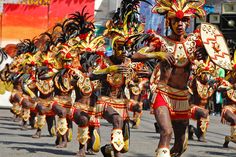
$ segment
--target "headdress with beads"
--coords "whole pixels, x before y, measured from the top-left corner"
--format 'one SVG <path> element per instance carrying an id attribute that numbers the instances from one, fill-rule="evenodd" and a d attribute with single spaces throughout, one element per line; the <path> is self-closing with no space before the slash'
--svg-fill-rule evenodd
<path id="1" fill-rule="evenodd" d="M 156 0 L 156 4 L 153 8 L 152 11 L 153 13 L 157 13 L 162 15 L 166 15 L 167 18 L 171 18 L 176 17 L 180 19 L 181 19 L 184 17 L 191 17 L 196 16 L 201 18 L 205 16 L 206 14 L 203 8 L 204 3 L 205 5 L 205 0 Z"/>
<path id="2" fill-rule="evenodd" d="M 32 66 L 40 65 L 41 64 L 40 59 L 40 52 L 38 52 L 35 54 L 26 53 L 24 54 L 25 58 L 24 63 L 25 64 Z"/>
<path id="3" fill-rule="evenodd" d="M 197 61 L 199 60 L 196 60 L 194 61 L 193 72 L 195 76 L 198 76 L 205 72 L 205 73 L 209 73 L 214 75 L 216 71 L 216 68 L 214 64 L 210 61 L 210 57 L 208 57 L 205 63 L 203 60 Z"/>

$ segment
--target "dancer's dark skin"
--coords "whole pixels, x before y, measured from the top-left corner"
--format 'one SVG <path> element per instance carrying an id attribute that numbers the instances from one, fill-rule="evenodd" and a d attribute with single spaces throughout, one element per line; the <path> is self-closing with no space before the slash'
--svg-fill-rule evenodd
<path id="1" fill-rule="evenodd" d="M 13 84 L 13 88 L 15 91 L 19 91 L 11 95 L 9 101 L 14 105 L 12 106 L 17 105 L 19 106 L 19 103 L 22 97 L 22 94 L 21 93 L 23 92 L 21 87 L 20 80 L 17 81 L 16 79 L 15 82 Z M 20 113 L 14 113 L 14 112 L 11 108 L 11 112 L 15 115 L 13 119 L 15 121 L 19 121 L 20 119 L 19 120 Z"/>
<path id="2" fill-rule="evenodd" d="M 129 73 L 128 65 L 125 65 L 127 60 L 127 58 L 125 52 L 124 53 L 123 48 L 122 43 L 121 45 L 117 45 L 118 48 L 114 51 L 118 52 L 114 54 L 121 54 L 119 55 L 114 55 L 110 57 L 110 59 L 112 62 L 112 63 L 116 64 L 118 70 L 117 71 L 118 75 L 124 76 Z M 112 99 L 125 99 L 125 96 L 123 92 L 125 84 L 125 80 L 122 85 L 118 86 L 114 86 L 110 85 L 107 89 L 109 89 L 106 94 L 108 96 Z M 123 133 L 124 139 L 125 140 L 129 141 L 129 121 L 128 119 L 124 119 L 122 126 Z M 137 103 L 133 105 L 132 111 L 137 113 L 140 114 L 142 109 L 142 103 L 136 102 Z M 122 156 L 121 153 L 124 153 L 128 151 L 128 148 L 124 148 L 120 151 L 122 152 L 119 152 L 114 149 L 113 149 L 115 157 L 120 157 Z M 110 156 L 112 154 L 106 154 L 105 151 L 111 145 L 106 145 L 101 148 L 104 157 Z M 107 82 L 106 84 L 111 84 Z M 125 110 L 124 112 L 126 112 Z M 128 133 L 127 131 L 128 129 Z"/>
<path id="3" fill-rule="evenodd" d="M 72 102 L 70 95 L 71 97 L 71 94 L 72 90 L 70 90 L 66 92 L 64 92 L 59 89 L 55 86 L 54 90 L 55 92 L 55 96 L 53 96 L 58 98 L 58 100 L 57 101 L 60 101 L 60 99 L 65 100 L 67 104 L 67 105 L 71 105 L 71 100 Z M 67 112 L 66 108 L 60 105 L 60 102 L 56 102 L 55 102 L 53 106 L 52 107 L 52 111 L 60 118 L 67 118 Z M 57 137 L 56 142 L 55 142 L 57 146 L 57 148 L 62 148 L 67 146 L 68 136 L 67 138 L 68 134 L 68 130 L 64 135 L 60 135 L 58 132 Z M 67 71 L 63 76 L 63 78 L 70 78 L 70 75 Z M 62 138 L 62 142 L 61 143 L 57 141 L 60 141 L 60 138 Z"/>
<path id="4" fill-rule="evenodd" d="M 207 118 L 209 116 L 209 112 L 206 108 L 205 110 L 205 106 L 210 98 L 211 94 L 207 99 L 202 99 L 199 95 L 197 89 L 196 79 L 197 80 L 202 84 L 205 85 L 207 85 L 208 77 L 206 76 L 211 74 L 202 73 L 201 76 L 198 77 L 193 80 L 192 87 L 191 87 L 193 95 L 191 95 L 190 100 L 190 104 L 191 104 L 193 108 L 195 105 L 198 106 L 200 106 L 195 109 L 195 112 L 193 116 L 193 118 L 197 120 L 197 127 L 196 131 L 194 128 L 194 131 L 197 136 L 199 141 L 204 142 L 206 142 L 204 132 L 200 129 L 201 123 L 201 118 Z M 192 132 L 190 132 L 190 137 L 188 138 L 192 139 Z M 208 87 L 211 88 L 213 87 Z M 191 125 L 190 128 L 192 127 Z M 204 79 L 201 79 L 202 78 Z"/>
<path id="5" fill-rule="evenodd" d="M 46 120 L 48 128 L 48 133 L 49 131 L 50 136 L 53 136 L 53 133 L 51 131 L 52 128 L 54 123 L 55 123 L 55 116 L 53 115 L 47 115 L 47 113 L 51 111 L 51 106 L 48 106 L 43 103 L 48 103 L 45 101 L 38 101 L 37 106 L 36 104 L 36 109 L 39 115 L 44 116 L 42 115 L 46 115 Z M 53 92 L 46 95 L 45 95 L 40 92 L 39 97 L 40 99 L 38 100 L 52 100 L 53 98 Z M 40 138 L 41 134 L 41 129 L 39 128 L 37 128 L 37 130 L 35 134 L 31 136 L 34 138 Z"/>
<path id="6" fill-rule="evenodd" d="M 204 136 L 205 133 L 200 129 L 201 123 L 201 118 L 206 118 L 209 116 L 209 112 L 205 107 L 213 93 L 213 91 L 216 89 L 213 87 L 213 83 L 212 85 L 208 83 L 209 81 L 210 76 L 212 76 L 212 74 L 213 73 L 205 71 L 207 72 L 202 72 L 202 73 L 194 77 L 194 78 L 191 82 L 190 89 L 191 87 L 192 93 L 192 94 L 189 101 L 193 108 L 196 104 L 196 106 L 200 106 L 195 109 L 195 112 L 193 116 L 192 116 L 196 121 L 197 119 L 197 126 L 196 130 L 191 124 L 189 127 L 189 139 L 193 139 L 193 133 L 195 133 L 197 137 L 200 142 L 206 142 L 205 135 Z M 197 90 L 197 82 L 195 81 L 199 81 L 202 85 L 209 86 L 207 93 L 209 93 L 207 98 L 201 98 Z M 202 61 L 206 62 L 208 55 L 206 51 L 203 47 L 199 47 L 195 53 L 197 59 L 198 57 L 198 60 L 202 60 Z M 211 93 L 210 91 L 211 89 Z"/>
<path id="7" fill-rule="evenodd" d="M 123 123 L 122 119 L 118 113 L 110 106 L 107 106 L 106 110 L 102 113 L 102 117 L 107 120 L 107 121 L 113 125 L 113 129 L 122 129 Z M 82 104 L 89 104 L 89 106 L 94 106 L 95 108 L 96 102 L 98 97 L 97 97 L 96 93 L 98 89 L 93 90 L 91 94 L 87 95 L 81 92 L 79 88 L 80 87 L 75 87 L 76 97 L 75 103 L 76 102 L 78 102 Z M 82 127 L 89 126 L 89 129 L 92 131 L 97 128 L 95 128 L 90 127 L 89 125 L 90 115 L 87 113 L 78 108 L 74 110 L 73 118 L 74 122 L 80 127 Z M 90 81 L 91 81 L 98 78 L 102 79 L 107 76 L 105 75 L 89 75 L 95 67 L 85 66 L 85 64 L 91 64 L 89 63 L 81 63 L 84 65 L 82 71 L 83 69 L 83 74 L 90 76 Z M 84 145 L 80 143 L 79 151 L 77 154 L 78 157 L 86 156 L 85 155 L 85 145 Z M 92 141 L 87 141 L 88 153 L 91 153 L 92 147 L 91 149 L 91 144 L 93 143 L 95 139 L 94 140 L 93 135 L 90 140 Z M 73 80 L 72 83 L 73 84 L 76 86 L 76 81 L 78 80 Z M 87 69 L 86 68 L 86 67 L 91 67 Z M 75 75 L 74 78 L 76 78 Z"/>
<path id="8" fill-rule="evenodd" d="M 35 84 L 35 80 L 31 80 L 33 81 L 29 84 L 27 84 L 28 88 L 27 86 L 28 90 L 29 90 L 33 93 L 34 97 L 29 96 L 29 92 L 28 94 L 26 90 L 23 90 L 25 95 L 27 95 L 27 98 L 24 98 L 21 102 L 22 108 L 23 110 L 27 109 L 25 110 L 30 110 L 31 108 L 35 108 L 35 104 L 37 97 L 37 92 L 38 92 L 37 88 Z M 21 129 L 23 130 L 27 130 L 27 121 L 26 121 L 23 119 L 22 118 L 23 124 Z M 35 117 L 31 117 L 31 122 L 32 122 Z M 24 82 L 23 80 L 23 84 L 26 84 L 25 80 Z M 33 116 L 34 116 L 34 114 L 30 114 Z M 29 76 L 31 77 L 33 76 Z M 28 78 L 30 79 L 32 78 Z"/>
<path id="9" fill-rule="evenodd" d="M 172 127 L 175 129 L 174 134 L 176 139 L 174 145 L 174 146 L 171 150 L 171 154 L 178 154 L 178 155 L 182 154 L 185 150 L 184 146 L 186 141 L 179 139 L 185 139 L 186 135 L 186 131 L 188 127 L 189 120 L 171 120 L 169 113 L 169 110 L 167 106 L 162 106 L 154 109 L 154 114 L 157 122 L 160 128 L 160 140 L 157 148 L 169 148 L 172 135 L 173 131 L 172 132 Z M 160 78 L 159 82 L 166 84 L 171 87 L 182 90 L 186 90 L 187 84 L 190 74 L 190 70 L 185 69 L 190 69 L 191 65 L 190 63 L 183 67 L 175 67 L 174 65 L 177 60 L 174 58 L 173 54 L 169 53 L 165 53 L 162 62 L 160 62 Z M 181 19 L 175 18 L 168 19 L 170 23 L 171 33 L 168 38 L 177 42 L 183 42 L 185 39 L 185 34 L 187 26 L 189 25 L 190 19 L 185 17 Z M 136 53 L 131 57 L 135 60 L 143 60 L 151 58 L 156 58 L 154 57 L 149 57 L 140 53 Z M 154 50 L 151 44 L 150 46 L 150 52 Z M 177 137 L 179 140 L 178 142 Z"/>
<path id="10" fill-rule="evenodd" d="M 224 123 L 225 123 L 224 121 L 228 122 L 231 126 L 235 126 L 236 124 L 236 115 L 234 111 L 235 107 L 235 103 L 227 94 L 227 88 L 223 88 L 219 87 L 218 90 L 222 92 L 225 99 L 224 104 L 224 106 L 222 110 L 225 110 L 225 112 L 223 112 L 222 117 L 225 120 L 221 122 Z M 236 80 L 235 69 L 228 74 L 229 75 L 230 75 L 228 82 L 232 85 L 231 89 L 235 90 L 236 88 Z M 229 136 L 225 136 L 225 144 L 224 142 L 223 147 L 227 148 L 230 141 L 236 143 L 236 139 L 235 135 L 231 135 Z M 229 108 L 232 107 L 233 109 L 234 110 L 227 109 L 229 106 Z"/>

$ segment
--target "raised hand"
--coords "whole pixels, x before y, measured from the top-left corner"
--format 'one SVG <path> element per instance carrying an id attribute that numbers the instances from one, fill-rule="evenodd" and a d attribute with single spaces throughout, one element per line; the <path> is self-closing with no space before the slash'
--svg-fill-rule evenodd
<path id="1" fill-rule="evenodd" d="M 161 57 L 161 60 L 165 61 L 170 65 L 174 65 L 175 63 L 175 58 L 173 54 L 171 53 L 163 53 Z"/>

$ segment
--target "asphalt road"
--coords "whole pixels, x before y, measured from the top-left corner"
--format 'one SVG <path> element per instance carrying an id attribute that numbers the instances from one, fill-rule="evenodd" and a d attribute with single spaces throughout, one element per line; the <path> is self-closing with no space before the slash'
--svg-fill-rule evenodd
<path id="1" fill-rule="evenodd" d="M 9 109 L 0 109 L 0 157 L 53 157 L 57 156 L 70 157 L 74 156 L 78 150 L 78 143 L 76 140 L 76 131 L 77 133 L 76 125 L 74 125 L 73 137 L 73 141 L 68 144 L 67 148 L 59 149 L 54 146 L 55 137 L 49 137 L 47 130 L 46 132 L 47 127 L 45 127 L 42 134 L 43 136 L 39 139 L 34 139 L 30 136 L 35 133 L 35 130 L 30 130 L 24 131 L 20 130 L 20 123 L 14 122 L 12 121 L 11 116 Z M 224 136 L 229 134 L 230 130 L 229 126 L 221 124 L 219 116 L 211 116 L 210 126 L 208 130 L 207 137 L 207 143 L 202 143 L 195 140 L 193 141 L 189 141 L 189 145 L 188 150 L 184 153 L 183 157 L 236 157 L 236 144 L 232 143 L 229 144 L 229 148 L 223 148 L 222 145 L 224 142 Z M 144 111 L 140 128 L 131 130 L 131 142 L 130 151 L 122 156 L 127 157 L 154 157 L 155 153 L 154 152 L 158 142 L 159 138 L 159 134 L 155 133 L 154 126 L 154 119 L 153 115 L 149 115 L 149 111 Z M 101 120 L 101 131 L 102 145 L 103 145 L 109 142 L 110 137 L 111 125 L 106 122 L 107 121 Z M 102 157 L 102 155 L 99 151 L 94 157 Z"/>

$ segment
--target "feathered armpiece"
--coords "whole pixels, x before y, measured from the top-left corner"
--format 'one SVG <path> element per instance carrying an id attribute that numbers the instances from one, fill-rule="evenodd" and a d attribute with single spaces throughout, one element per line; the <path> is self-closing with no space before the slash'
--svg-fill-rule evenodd
<path id="1" fill-rule="evenodd" d="M 100 74 L 106 74 L 110 73 L 115 72 L 118 70 L 118 66 L 114 65 L 108 67 L 106 67 L 108 68 L 95 70 L 94 69 L 93 74 L 97 75 Z"/>
<path id="2" fill-rule="evenodd" d="M 28 75 L 26 73 L 23 77 L 22 86 L 23 91 L 27 94 L 32 98 L 36 98 L 37 97 L 32 90 L 28 87 L 32 82 L 32 81 Z"/>
<path id="3" fill-rule="evenodd" d="M 165 58 L 166 54 L 166 52 L 158 51 L 159 52 L 152 51 L 148 51 L 151 49 L 148 47 L 144 47 L 140 49 L 137 54 L 143 55 L 144 58 L 151 59 L 156 59 L 163 60 Z"/>

